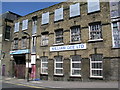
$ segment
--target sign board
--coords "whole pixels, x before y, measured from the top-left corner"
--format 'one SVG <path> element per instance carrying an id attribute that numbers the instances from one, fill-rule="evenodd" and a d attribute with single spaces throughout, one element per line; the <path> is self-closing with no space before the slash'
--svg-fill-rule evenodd
<path id="1" fill-rule="evenodd" d="M 36 55 L 31 55 L 31 64 L 36 64 Z"/>
<path id="2" fill-rule="evenodd" d="M 22 54 L 29 53 L 29 49 L 25 49 L 23 50 L 18 50 L 10 51 L 10 54 Z"/>
<path id="3" fill-rule="evenodd" d="M 58 46 L 50 47 L 50 51 L 61 51 L 72 50 L 85 49 L 86 49 L 86 43 L 84 44 L 80 44 L 70 45 Z"/>
<path id="4" fill-rule="evenodd" d="M 30 61 L 29 64 L 29 68 L 31 68 L 32 67 Z M 28 62 L 26 62 L 26 68 L 28 68 Z"/>

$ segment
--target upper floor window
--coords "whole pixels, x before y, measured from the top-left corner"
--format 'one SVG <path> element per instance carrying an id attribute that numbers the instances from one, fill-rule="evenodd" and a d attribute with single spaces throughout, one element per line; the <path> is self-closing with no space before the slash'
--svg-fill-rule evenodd
<path id="1" fill-rule="evenodd" d="M 31 20 L 33 20 L 32 25 L 32 35 L 36 34 L 37 32 L 37 17 L 35 17 Z"/>
<path id="2" fill-rule="evenodd" d="M 22 22 L 22 30 L 24 30 L 28 29 L 28 19 L 24 20 Z"/>
<path id="3" fill-rule="evenodd" d="M 48 45 L 49 40 L 48 33 L 42 33 L 41 38 L 41 46 L 44 46 Z"/>
<path id="4" fill-rule="evenodd" d="M 10 38 L 11 27 L 10 26 L 6 26 L 5 35 L 5 40 L 9 40 Z"/>
<path id="5" fill-rule="evenodd" d="M 90 62 L 90 77 L 95 77 L 102 78 L 103 76 L 103 56 L 98 54 L 97 55 L 95 54 L 93 55 L 91 55 Z"/>
<path id="6" fill-rule="evenodd" d="M 113 44 L 113 48 L 120 48 L 120 22 L 113 22 L 112 25 L 112 36 L 113 40 L 112 38 L 113 42 L 112 40 Z"/>
<path id="7" fill-rule="evenodd" d="M 16 22 L 18 23 L 15 23 L 14 32 L 18 32 L 19 30 L 19 26 L 20 22 Z"/>
<path id="8" fill-rule="evenodd" d="M 26 48 L 27 46 L 27 37 L 22 37 L 21 46 L 22 48 Z"/>
<path id="9" fill-rule="evenodd" d="M 42 16 L 42 24 L 46 24 L 49 23 L 49 12 L 45 13 L 43 13 Z"/>
<path id="10" fill-rule="evenodd" d="M 55 42 L 56 44 L 63 43 L 63 29 L 57 29 L 59 30 L 55 30 Z"/>
<path id="11" fill-rule="evenodd" d="M 81 57 L 78 55 L 73 55 L 75 56 L 71 56 L 71 76 L 81 76 Z"/>
<path id="12" fill-rule="evenodd" d="M 71 37 L 71 42 L 79 42 L 80 40 L 80 27 L 78 26 L 73 26 L 75 27 L 71 27 L 71 36 L 70 39 Z"/>
<path id="13" fill-rule="evenodd" d="M 98 40 L 102 39 L 102 32 L 101 23 L 97 22 L 99 23 L 92 23 L 88 25 L 90 25 L 89 28 L 89 39 L 92 40 Z"/>
<path id="14" fill-rule="evenodd" d="M 58 8 L 60 9 L 56 9 L 55 12 L 54 21 L 58 21 L 63 19 L 63 8 Z"/>
<path id="15" fill-rule="evenodd" d="M 88 0 L 88 13 L 92 13 L 93 12 L 101 10 L 100 9 L 100 4 L 99 0 Z"/>
<path id="16" fill-rule="evenodd" d="M 80 15 L 80 3 L 75 3 L 77 4 L 70 5 L 70 17 L 74 17 Z"/>
<path id="17" fill-rule="evenodd" d="M 55 56 L 54 59 L 55 57 L 54 65 L 55 69 L 54 67 L 54 74 L 57 75 L 63 75 L 63 57 L 61 56 Z"/>
<path id="18" fill-rule="evenodd" d="M 32 54 L 36 53 L 36 37 L 32 37 L 32 41 L 31 45 L 32 43 L 31 47 L 32 45 L 31 49 L 31 53 L 34 53 Z"/>
<path id="19" fill-rule="evenodd" d="M 48 74 L 48 57 L 47 56 L 43 56 L 42 58 L 41 56 L 41 74 Z"/>
<path id="20" fill-rule="evenodd" d="M 18 49 L 18 38 L 15 38 L 13 44 L 13 49 Z"/>

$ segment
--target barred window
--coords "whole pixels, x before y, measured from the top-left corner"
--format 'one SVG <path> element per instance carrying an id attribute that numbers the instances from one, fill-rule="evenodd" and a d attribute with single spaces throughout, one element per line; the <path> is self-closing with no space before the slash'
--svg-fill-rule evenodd
<path id="1" fill-rule="evenodd" d="M 71 56 L 71 76 L 81 76 L 81 57 L 78 55 L 73 55 L 75 56 Z"/>
<path id="2" fill-rule="evenodd" d="M 103 56 L 98 54 L 99 55 L 91 55 L 90 62 L 90 77 L 97 77 L 100 78 L 98 77 L 102 78 L 103 76 Z"/>
<path id="3" fill-rule="evenodd" d="M 72 27 L 71 30 L 71 42 L 76 42 L 80 41 L 80 27 L 78 26 L 74 27 Z"/>
<path id="4" fill-rule="evenodd" d="M 63 30 L 61 29 L 57 30 L 55 30 L 55 42 L 56 44 L 61 43 L 63 43 Z"/>
<path id="5" fill-rule="evenodd" d="M 48 57 L 47 56 L 43 56 L 42 58 L 41 56 L 41 74 L 48 74 Z"/>
<path id="6" fill-rule="evenodd" d="M 89 27 L 89 39 L 92 40 L 97 40 L 102 39 L 102 32 L 101 23 L 91 23 Z"/>
<path id="7" fill-rule="evenodd" d="M 63 75 L 63 57 L 61 56 L 55 56 L 54 59 L 55 57 L 54 65 L 55 69 L 54 67 L 54 74 L 57 75 Z"/>

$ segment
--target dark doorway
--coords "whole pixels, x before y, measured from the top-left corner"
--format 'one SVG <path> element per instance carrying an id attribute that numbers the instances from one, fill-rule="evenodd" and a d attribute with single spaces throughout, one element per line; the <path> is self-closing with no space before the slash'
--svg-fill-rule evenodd
<path id="1" fill-rule="evenodd" d="M 2 65 L 2 76 L 5 76 L 5 65 Z"/>
<path id="2" fill-rule="evenodd" d="M 15 60 L 15 66 L 14 64 L 15 69 L 14 67 L 15 77 L 16 77 L 20 79 L 24 79 L 25 77 L 25 67 L 26 69 L 25 65 L 26 67 L 25 62 L 26 64 L 25 54 L 21 55 L 13 55 L 13 56 Z"/>

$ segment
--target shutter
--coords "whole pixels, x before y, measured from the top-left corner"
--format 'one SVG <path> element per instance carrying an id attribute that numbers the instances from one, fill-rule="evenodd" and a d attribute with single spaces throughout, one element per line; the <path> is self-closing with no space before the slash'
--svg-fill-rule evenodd
<path id="1" fill-rule="evenodd" d="M 70 5 L 70 17 L 72 17 L 80 15 L 80 3 L 77 3 L 73 5 Z"/>
<path id="2" fill-rule="evenodd" d="M 99 0 L 88 0 L 88 13 L 94 12 L 100 10 L 100 5 Z"/>
<path id="3" fill-rule="evenodd" d="M 43 13 L 42 16 L 42 24 L 46 24 L 49 23 L 49 12 L 45 13 Z"/>
<path id="4" fill-rule="evenodd" d="M 54 21 L 62 20 L 63 18 L 63 8 L 60 8 L 55 10 L 55 14 Z"/>

